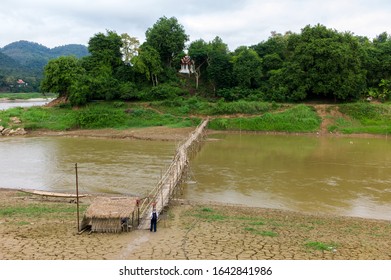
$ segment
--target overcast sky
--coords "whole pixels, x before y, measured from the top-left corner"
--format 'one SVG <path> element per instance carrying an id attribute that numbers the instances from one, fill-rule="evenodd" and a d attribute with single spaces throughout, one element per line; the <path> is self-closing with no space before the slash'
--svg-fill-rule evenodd
<path id="1" fill-rule="evenodd" d="M 190 42 L 201 38 L 208 42 L 219 36 L 229 47 L 231 51 L 241 45 L 250 46 L 267 40 L 272 31 L 283 33 L 290 31 L 299 33 L 302 28 L 309 24 L 313 26 L 319 23 L 342 32 L 349 31 L 356 35 L 365 36 L 371 38 L 385 31 L 391 35 L 391 0 L 385 0 L 314 0 L 245 0 L 241 1 L 227 0 L 188 0 L 182 1 L 170 0 L 35 0 L 1 0 L 0 11 L 0 48 L 14 41 L 24 40 L 36 42 L 51 48 L 57 46 L 74 43 L 87 45 L 89 40 L 94 34 L 108 30 L 115 30 L 118 34 L 127 33 L 143 42 L 145 38 L 145 31 L 155 23 L 161 16 L 176 17 L 190 37 Z"/>

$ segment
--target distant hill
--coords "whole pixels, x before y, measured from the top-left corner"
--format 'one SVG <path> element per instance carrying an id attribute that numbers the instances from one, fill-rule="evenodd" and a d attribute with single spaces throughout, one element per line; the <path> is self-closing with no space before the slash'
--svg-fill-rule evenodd
<path id="1" fill-rule="evenodd" d="M 83 45 L 77 44 L 67 44 L 69 45 L 60 46 L 50 49 L 50 52 L 53 57 L 66 56 L 73 55 L 79 58 L 89 55 L 89 53 L 87 47 Z"/>
<path id="2" fill-rule="evenodd" d="M 37 43 L 26 41 L 20 41 L 9 44 L 2 48 L 0 48 L 0 52 L 8 56 L 16 61 L 21 65 L 31 69 L 38 70 L 38 68 L 42 68 L 46 65 L 49 60 L 60 56 L 64 56 L 73 55 L 79 58 L 88 55 L 88 50 L 86 46 L 82 45 L 73 44 L 56 47 L 52 49 Z"/>
<path id="3" fill-rule="evenodd" d="M 34 76 L 38 76 L 39 74 L 37 73 L 33 74 L 34 71 L 20 64 L 19 62 L 12 58 L 0 52 L 0 91 L 7 84 L 6 81 L 10 82 L 10 77 L 19 77 Z"/>
<path id="4" fill-rule="evenodd" d="M 34 89 L 38 90 L 39 81 L 42 77 L 44 68 L 50 59 L 56 58 L 62 56 L 68 56 L 73 55 L 79 58 L 89 55 L 87 47 L 79 44 L 72 44 L 50 48 L 37 43 L 22 40 L 20 41 L 14 42 L 7 45 L 0 49 L 0 91 L 8 87 L 9 81 L 20 79 L 29 80 L 29 84 L 34 85 Z"/>
<path id="5" fill-rule="evenodd" d="M 18 63 L 18 62 L 7 55 L 4 54 L 0 52 L 0 68 L 5 69 L 11 69 L 22 66 Z"/>

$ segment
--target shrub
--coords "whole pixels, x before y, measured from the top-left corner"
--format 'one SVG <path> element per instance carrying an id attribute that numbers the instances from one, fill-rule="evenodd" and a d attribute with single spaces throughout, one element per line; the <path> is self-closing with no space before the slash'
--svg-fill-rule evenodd
<path id="1" fill-rule="evenodd" d="M 241 100 L 234 102 L 224 102 L 223 100 L 219 100 L 215 105 L 212 110 L 212 114 L 216 115 L 221 114 L 261 114 L 270 111 L 272 108 L 271 103 L 262 102 L 248 101 Z"/>
<path id="2" fill-rule="evenodd" d="M 126 82 L 128 83 L 122 83 L 119 87 L 119 91 L 120 99 L 125 100 L 135 100 L 140 98 L 140 94 L 135 84 L 131 82 Z"/>
<path id="3" fill-rule="evenodd" d="M 389 106 L 383 105 L 377 105 L 365 102 L 356 102 L 358 103 L 348 104 L 344 104 L 340 105 L 340 111 L 345 114 L 350 116 L 358 120 L 373 119 L 380 119 L 384 117 L 386 115 L 391 116 Z"/>
<path id="4" fill-rule="evenodd" d="M 151 88 L 148 93 L 143 96 L 144 99 L 149 100 L 158 100 L 173 99 L 184 94 L 185 93 L 182 89 L 178 87 L 165 84 L 163 85 L 156 86 Z"/>
<path id="5" fill-rule="evenodd" d="M 126 116 L 124 110 L 116 110 L 109 107 L 99 106 L 90 106 L 78 111 L 77 118 L 76 116 L 77 122 L 77 126 L 80 128 L 95 128 L 116 127 L 120 127 L 125 124 Z"/>
<path id="6" fill-rule="evenodd" d="M 250 98 L 254 100 L 260 100 L 254 98 L 260 98 L 258 97 L 263 96 L 261 92 L 257 90 L 256 90 L 237 87 L 234 88 L 229 88 L 221 89 L 217 90 L 216 95 L 217 97 L 222 98 L 227 101 L 236 101 L 241 99 Z"/>
<path id="7" fill-rule="evenodd" d="M 298 105 L 283 112 L 275 113 L 265 113 L 264 115 L 250 118 L 240 118 L 218 119 L 211 120 L 208 127 L 212 129 L 223 130 L 227 129 L 236 130 L 259 131 L 273 131 L 296 132 L 312 132 L 318 130 L 321 122 L 320 118 L 313 109 L 304 105 Z"/>

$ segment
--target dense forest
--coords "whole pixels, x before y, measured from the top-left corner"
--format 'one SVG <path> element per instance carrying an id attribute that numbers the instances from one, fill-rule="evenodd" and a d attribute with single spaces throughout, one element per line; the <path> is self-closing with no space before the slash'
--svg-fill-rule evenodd
<path id="1" fill-rule="evenodd" d="M 242 99 L 247 100 L 286 102 L 297 102 L 309 100 L 319 100 L 334 102 L 354 101 L 364 98 L 372 98 L 382 101 L 390 100 L 391 82 L 391 37 L 385 32 L 371 39 L 348 32 L 340 32 L 319 24 L 313 26 L 307 25 L 299 33 L 287 32 L 283 34 L 273 32 L 268 39 L 252 46 L 243 46 L 231 51 L 221 38 L 217 36 L 210 42 L 200 39 L 190 42 L 185 30 L 175 17 L 161 17 L 154 25 L 146 30 L 144 43 L 140 44 L 138 39 L 127 34 L 119 34 L 111 30 L 93 35 L 88 42 L 88 57 L 62 56 L 50 60 L 45 67 L 41 87 L 42 92 L 54 92 L 68 100 L 74 105 L 81 105 L 93 100 L 125 100 L 136 101 L 173 99 L 194 96 L 215 100 L 233 101 Z M 180 73 L 185 71 L 180 71 L 184 66 L 188 74 Z M 33 56 L 30 61 L 34 62 Z"/>
<path id="2" fill-rule="evenodd" d="M 390 99 L 391 81 L 391 38 L 386 32 L 372 39 L 330 29 L 322 25 L 306 26 L 298 34 L 290 32 L 284 34 L 274 33 L 266 40 L 252 46 L 242 46 L 231 52 L 221 38 L 217 37 L 209 42 L 200 39 L 187 44 L 189 37 L 180 23 L 174 18 L 162 17 L 145 32 L 146 40 L 141 46 L 137 39 L 126 34 L 121 34 L 108 30 L 104 33 L 95 34 L 89 41 L 88 48 L 90 55 L 79 59 L 72 57 L 62 57 L 50 61 L 45 69 L 45 76 L 42 83 L 42 90 L 56 92 L 70 100 L 72 104 L 84 104 L 90 100 L 155 100 L 180 98 L 190 95 L 195 95 L 213 99 L 221 99 L 232 101 L 241 99 L 286 102 L 294 102 L 317 99 L 332 101 L 351 101 L 366 97 L 370 97 L 382 100 Z M 186 62 L 190 74 L 179 74 L 181 60 Z M 183 59 L 186 54 L 183 49 L 187 49 L 190 60 Z"/>
<path id="3" fill-rule="evenodd" d="M 74 44 L 56 47 L 51 49 L 36 43 L 25 41 L 17 41 L 0 48 L 0 91 L 19 91 L 23 92 L 30 91 L 38 91 L 43 75 L 44 66 L 48 63 L 49 60 L 62 56 L 68 56 L 72 55 L 78 58 L 88 55 L 87 47 L 82 45 Z M 26 82 L 23 84 L 17 84 L 18 79 Z"/>

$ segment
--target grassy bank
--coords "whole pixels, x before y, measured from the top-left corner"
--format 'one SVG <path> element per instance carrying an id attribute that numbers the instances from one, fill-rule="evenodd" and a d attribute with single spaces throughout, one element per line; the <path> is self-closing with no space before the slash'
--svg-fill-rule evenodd
<path id="1" fill-rule="evenodd" d="M 151 106 L 162 112 L 169 113 L 175 115 L 197 115 L 212 116 L 223 115 L 246 114 L 248 115 L 253 114 L 262 114 L 280 109 L 287 106 L 286 105 L 268 102 L 250 101 L 246 101 L 242 100 L 233 102 L 225 102 L 221 100 L 217 102 L 210 102 L 197 98 L 193 97 L 188 99 L 178 98 L 171 100 L 151 102 Z"/>
<path id="2" fill-rule="evenodd" d="M 359 103 L 353 103 L 349 104 L 343 104 L 339 106 L 339 110 L 345 117 L 340 117 L 335 120 L 334 125 L 330 126 L 330 131 L 337 131 L 345 134 L 358 133 L 381 134 L 391 134 L 391 103 L 385 104 Z"/>
<path id="3" fill-rule="evenodd" d="M 209 127 L 212 129 L 219 130 L 264 131 L 294 132 L 313 132 L 318 130 L 321 122 L 321 118 L 317 114 L 312 108 L 304 105 L 297 105 L 282 112 L 269 112 L 260 116 L 252 117 L 228 118 L 217 118 L 211 121 Z"/>
<path id="4" fill-rule="evenodd" d="M 225 102 L 221 101 L 215 102 L 210 102 L 194 97 L 188 99 L 178 98 L 173 100 L 159 101 L 147 103 L 106 102 L 93 102 L 84 107 L 73 108 L 68 105 L 63 105 L 52 107 L 12 108 L 5 111 L 0 111 L 0 126 L 13 128 L 22 127 L 28 130 L 46 129 L 51 130 L 94 129 L 108 128 L 123 129 L 129 128 L 159 126 L 178 127 L 190 127 L 198 125 L 202 117 L 211 116 L 211 120 L 208 128 L 216 130 L 251 131 L 267 131 L 309 133 L 320 131 L 322 122 L 328 120 L 328 132 L 349 134 L 354 133 L 391 134 L 391 104 L 379 104 L 358 102 L 349 104 L 327 105 L 326 115 L 320 115 L 312 105 L 296 104 L 283 104 L 249 101 Z M 12 123 L 11 117 L 17 117 L 23 122 L 20 124 Z"/>
<path id="5" fill-rule="evenodd" d="M 28 93 L 0 93 L 0 98 L 3 98 L 11 100 L 16 100 L 20 99 L 23 100 L 39 98 L 56 98 L 57 96 L 57 94 L 51 93 L 46 93 L 44 96 L 42 93 L 36 92 L 30 92 Z"/>
<path id="6" fill-rule="evenodd" d="M 169 114 L 162 114 L 152 109 L 136 104 L 126 104 L 122 102 L 97 102 L 81 108 L 72 108 L 69 106 L 62 106 L 47 108 L 48 107 L 12 108 L 5 111 L 0 111 L 1 126 L 8 127 L 22 126 L 28 130 L 44 129 L 53 130 L 90 129 L 111 128 L 122 129 L 136 127 L 165 126 L 176 127 L 185 127 L 197 125 L 200 121 L 196 118 L 182 117 Z M 18 117 L 22 123 L 17 125 L 10 123 L 10 117 Z"/>
<path id="7" fill-rule="evenodd" d="M 281 104 L 266 102 L 240 100 L 235 102 L 226 102 L 220 101 L 212 103 L 193 98 L 187 100 L 181 99 L 151 103 L 152 105 L 160 111 L 180 115 L 190 114 L 206 116 L 213 116 L 208 127 L 215 130 L 269 131 L 292 132 L 313 132 L 319 130 L 321 119 L 312 107 L 304 105 Z"/>
<path id="8" fill-rule="evenodd" d="M 150 103 L 153 107 L 162 112 L 180 116 L 188 115 L 213 116 L 208 128 L 216 130 L 259 131 L 298 132 L 298 133 L 315 132 L 320 131 L 320 126 L 322 121 L 329 120 L 327 128 L 328 132 L 347 134 L 358 133 L 380 134 L 383 135 L 391 133 L 391 103 L 383 104 L 360 102 L 335 105 L 328 105 L 328 111 L 325 116 L 321 116 L 315 111 L 314 106 L 310 105 L 296 104 L 282 104 L 242 100 L 234 102 L 226 102 L 220 101 L 212 103 L 192 97 L 193 98 L 185 99 L 178 98 L 173 100 L 154 102 Z"/>

